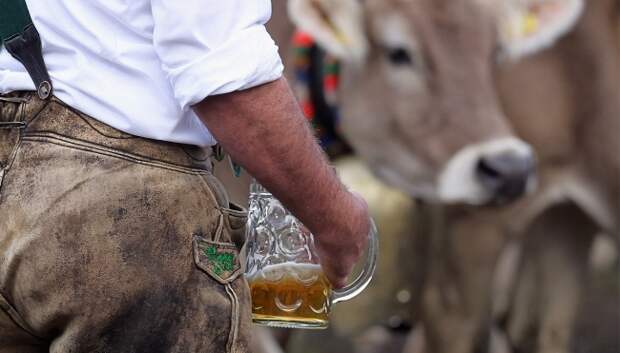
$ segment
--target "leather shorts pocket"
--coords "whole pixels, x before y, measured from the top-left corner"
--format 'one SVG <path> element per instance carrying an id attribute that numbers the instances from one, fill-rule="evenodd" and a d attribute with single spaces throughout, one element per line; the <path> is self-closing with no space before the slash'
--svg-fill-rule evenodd
<path id="1" fill-rule="evenodd" d="M 240 256 L 239 248 L 233 243 L 220 242 L 207 239 L 199 235 L 194 235 L 193 240 L 193 244 L 194 260 L 198 268 L 205 272 L 218 282 L 222 284 L 227 284 L 232 282 L 240 276 L 243 272 L 243 268 Z"/>
<path id="2" fill-rule="evenodd" d="M 193 237 L 193 243 L 194 259 L 197 266 L 221 284 L 227 284 L 232 282 L 240 276 L 244 271 L 244 258 L 242 251 L 245 241 L 245 232 L 247 220 L 247 212 L 241 207 L 231 203 L 229 208 L 220 208 L 221 214 L 216 231 L 211 239 L 195 234 Z"/>
<path id="3" fill-rule="evenodd" d="M 20 132 L 17 126 L 13 126 L 9 124 L 2 124 L 0 121 L 0 195 L 2 192 L 2 188 L 3 180 L 11 164 L 16 152 L 19 141 Z"/>
<path id="4" fill-rule="evenodd" d="M 19 143 L 20 135 L 20 131 L 25 125 L 17 122 L 13 123 L 9 123 L 0 121 L 0 182 L 5 171 L 9 168 L 16 149 Z"/>
<path id="5" fill-rule="evenodd" d="M 233 203 L 229 203 L 229 208 L 220 208 L 223 215 L 223 232 L 226 234 L 222 234 L 224 241 L 229 241 L 237 245 L 239 249 L 243 248 L 246 240 L 246 228 L 248 216 L 248 212 L 242 207 Z"/>

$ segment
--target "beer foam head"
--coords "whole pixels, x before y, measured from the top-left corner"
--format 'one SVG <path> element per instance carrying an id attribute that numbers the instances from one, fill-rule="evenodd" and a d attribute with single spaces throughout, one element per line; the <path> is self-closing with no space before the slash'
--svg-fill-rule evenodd
<path id="1" fill-rule="evenodd" d="M 292 262 L 284 262 L 286 263 L 275 264 L 266 266 L 261 270 L 254 273 L 248 276 L 248 281 L 253 281 L 262 279 L 270 281 L 279 281 L 286 277 L 306 283 L 316 281 L 323 273 L 321 266 L 318 264 L 309 264 L 305 263 L 303 264 Z"/>

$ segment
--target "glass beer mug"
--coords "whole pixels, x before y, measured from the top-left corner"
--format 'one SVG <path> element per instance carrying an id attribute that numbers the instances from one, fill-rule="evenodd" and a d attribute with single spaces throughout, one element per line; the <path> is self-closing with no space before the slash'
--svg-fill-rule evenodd
<path id="1" fill-rule="evenodd" d="M 274 327 L 327 329 L 331 305 L 351 299 L 363 291 L 370 282 L 375 271 L 378 248 L 378 241 L 376 228 L 372 220 L 369 238 L 366 264 L 355 281 L 347 287 L 337 290 L 332 288 L 321 268 L 314 246 L 313 235 L 262 186 L 253 180 L 250 191 L 250 201 L 247 233 L 247 259 L 246 276 L 251 289 L 252 303 L 252 315 L 254 323 Z"/>

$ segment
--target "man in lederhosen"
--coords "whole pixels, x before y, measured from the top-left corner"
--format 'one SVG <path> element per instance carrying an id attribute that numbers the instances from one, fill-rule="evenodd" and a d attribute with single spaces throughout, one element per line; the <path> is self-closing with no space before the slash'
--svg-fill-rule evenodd
<path id="1" fill-rule="evenodd" d="M 369 224 L 366 203 L 343 188 L 316 144 L 281 74 L 282 66 L 277 49 L 263 25 L 270 17 L 270 0 L 141 0 L 79 1 L 61 0 L 27 1 L 29 15 L 8 17 L 7 8 L 24 0 L 0 0 L 0 13 L 3 47 L 0 52 L 0 353 L 173 352 L 247 352 L 250 328 L 248 287 L 243 277 L 238 252 L 243 243 L 245 212 L 230 204 L 226 193 L 211 172 L 212 147 L 216 142 L 279 198 L 315 233 L 324 268 L 334 286 L 340 287 L 363 249 Z M 218 276 L 210 276 L 208 259 L 194 256 L 194 247 L 209 244 L 234 255 L 234 267 Z M 9 25 L 28 19 L 31 24 L 12 33 Z M 42 46 L 41 60 L 37 59 L 38 37 Z"/>

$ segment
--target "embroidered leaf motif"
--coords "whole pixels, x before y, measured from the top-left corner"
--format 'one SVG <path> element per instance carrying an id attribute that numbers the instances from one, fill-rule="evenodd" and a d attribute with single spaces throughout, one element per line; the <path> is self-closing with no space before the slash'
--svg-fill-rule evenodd
<path id="1" fill-rule="evenodd" d="M 234 272 L 234 255 L 230 253 L 218 253 L 215 245 L 209 245 L 204 251 L 204 253 L 213 266 L 213 270 L 217 276 L 221 276 L 225 272 Z"/>

